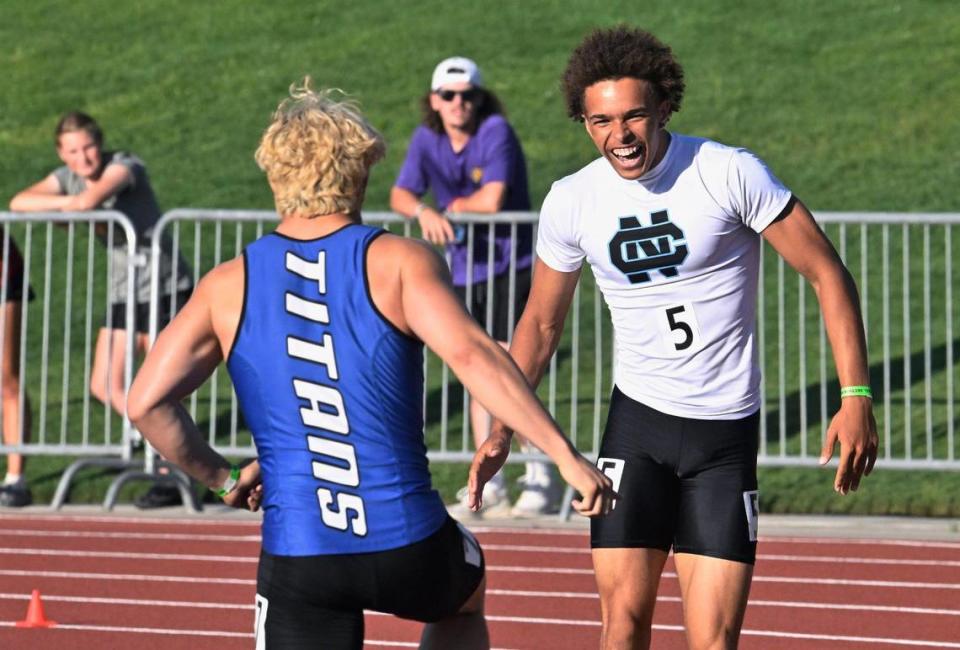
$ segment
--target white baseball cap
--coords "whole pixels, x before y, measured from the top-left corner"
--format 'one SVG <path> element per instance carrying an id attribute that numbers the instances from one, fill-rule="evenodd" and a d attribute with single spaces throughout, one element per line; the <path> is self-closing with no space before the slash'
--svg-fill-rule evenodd
<path id="1" fill-rule="evenodd" d="M 431 90 L 436 91 L 448 84 L 466 82 L 476 87 L 482 87 L 482 77 L 478 66 L 473 60 L 463 57 L 451 57 L 440 62 L 434 70 L 431 83 Z"/>

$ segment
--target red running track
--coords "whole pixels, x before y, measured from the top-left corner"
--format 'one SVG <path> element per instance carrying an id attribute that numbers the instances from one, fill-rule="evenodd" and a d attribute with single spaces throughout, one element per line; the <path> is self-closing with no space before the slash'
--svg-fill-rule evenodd
<path id="1" fill-rule="evenodd" d="M 207 649 L 226 650 L 252 647 L 253 603 L 260 525 L 255 521 L 2 514 L 0 518 L 0 649 L 135 648 L 139 650 Z M 763 538 L 740 648 L 810 650 L 825 648 L 960 648 L 960 543 L 825 539 Z M 582 531 L 504 529 L 476 528 L 488 562 L 488 617 L 493 647 L 512 650 L 597 648 L 599 644 L 599 606 L 591 570 L 587 533 Z M 663 575 L 655 619 L 653 648 L 685 649 L 678 586 L 671 561 Z M 367 614 L 366 648 L 416 648 L 421 626 L 384 615 Z M 40 589 L 47 616 L 59 624 L 51 629 L 17 629 L 13 623 L 24 618 L 32 589 Z"/>

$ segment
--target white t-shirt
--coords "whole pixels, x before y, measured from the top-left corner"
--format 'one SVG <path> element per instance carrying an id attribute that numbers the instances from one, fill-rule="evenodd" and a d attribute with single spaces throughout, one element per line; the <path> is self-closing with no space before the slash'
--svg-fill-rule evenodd
<path id="1" fill-rule="evenodd" d="M 623 180 L 603 157 L 553 184 L 540 213 L 537 254 L 545 264 L 561 272 L 575 271 L 587 259 L 610 310 L 616 338 L 615 384 L 629 397 L 668 414 L 697 419 L 736 419 L 752 414 L 760 406 L 760 374 L 756 356 L 755 327 L 760 232 L 783 212 L 792 194 L 753 153 L 699 138 L 674 134 L 662 161 L 639 180 Z"/>

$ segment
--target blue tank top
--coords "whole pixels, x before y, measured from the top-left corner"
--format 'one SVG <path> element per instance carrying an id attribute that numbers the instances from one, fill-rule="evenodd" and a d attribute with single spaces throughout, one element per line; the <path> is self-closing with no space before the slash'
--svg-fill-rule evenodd
<path id="1" fill-rule="evenodd" d="M 261 464 L 264 489 L 263 549 L 272 554 L 295 556 L 371 552 L 401 547 L 422 540 L 437 530 L 448 516 L 438 494 L 432 489 L 423 434 L 422 402 L 423 380 L 423 344 L 399 331 L 377 311 L 370 297 L 365 261 L 370 242 L 385 231 L 354 223 L 316 240 L 296 240 L 272 232 L 245 248 L 245 299 L 240 324 L 227 364 L 244 417 L 252 431 Z"/>

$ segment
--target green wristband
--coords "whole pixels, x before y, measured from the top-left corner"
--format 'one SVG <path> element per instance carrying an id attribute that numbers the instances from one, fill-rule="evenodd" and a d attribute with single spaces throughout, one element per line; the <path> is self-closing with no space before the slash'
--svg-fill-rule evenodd
<path id="1" fill-rule="evenodd" d="M 866 397 L 872 400 L 872 392 L 869 386 L 849 386 L 845 387 L 841 387 L 840 393 L 842 398 L 854 396 L 859 397 Z"/>
<path id="2" fill-rule="evenodd" d="M 222 487 L 216 490 L 215 491 L 218 496 L 222 498 L 234 490 L 237 484 L 240 474 L 240 469 L 237 465 L 233 465 L 229 476 Z"/>

